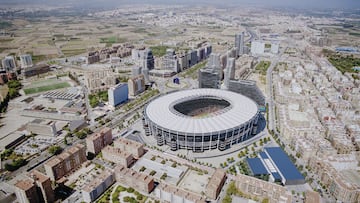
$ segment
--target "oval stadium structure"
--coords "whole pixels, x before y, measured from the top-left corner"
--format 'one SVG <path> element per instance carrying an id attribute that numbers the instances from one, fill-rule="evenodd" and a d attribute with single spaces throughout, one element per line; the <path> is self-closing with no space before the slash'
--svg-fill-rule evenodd
<path id="1" fill-rule="evenodd" d="M 225 90 L 215 89 L 202 89 L 196 89 L 179 91 L 159 97 L 149 103 L 145 108 L 143 122 L 145 129 L 146 135 L 151 135 L 155 137 L 159 146 L 166 144 L 170 146 L 172 150 L 183 149 L 189 149 L 195 151 L 202 151 L 212 149 L 224 150 L 255 135 L 257 130 L 257 123 L 260 115 L 257 104 L 252 100 L 240 94 Z"/>

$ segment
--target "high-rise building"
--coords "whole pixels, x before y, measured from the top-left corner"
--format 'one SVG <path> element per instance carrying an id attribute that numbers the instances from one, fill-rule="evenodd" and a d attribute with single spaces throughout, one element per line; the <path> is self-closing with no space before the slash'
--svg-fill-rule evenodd
<path id="1" fill-rule="evenodd" d="M 226 89 L 230 88 L 229 87 L 230 80 L 233 80 L 235 76 L 235 59 L 233 58 L 229 58 L 227 59 L 227 63 L 224 73 L 224 84 Z"/>
<path id="2" fill-rule="evenodd" d="M 125 83 L 121 83 L 113 87 L 110 87 L 108 91 L 108 96 L 109 104 L 115 107 L 116 106 L 128 100 L 128 85 Z"/>
<path id="3" fill-rule="evenodd" d="M 88 152 L 92 153 L 95 155 L 99 153 L 103 148 L 111 143 L 112 143 L 112 130 L 109 128 L 107 127 L 102 129 L 98 132 L 93 133 L 92 135 L 86 138 L 87 153 Z"/>
<path id="4" fill-rule="evenodd" d="M 31 55 L 27 54 L 23 55 L 21 55 L 20 58 L 21 68 L 24 68 L 22 69 L 27 68 L 33 66 L 32 57 Z"/>
<path id="5" fill-rule="evenodd" d="M 189 63 L 188 54 L 187 54 L 184 52 L 180 52 L 178 55 L 178 60 L 180 71 L 182 71 L 188 68 L 189 67 Z"/>
<path id="6" fill-rule="evenodd" d="M 251 46 L 251 54 L 254 55 L 260 54 L 264 54 L 265 47 L 265 43 L 260 41 L 252 41 Z"/>
<path id="7" fill-rule="evenodd" d="M 2 61 L 2 68 L 6 70 L 6 72 L 15 70 L 16 69 L 16 65 L 15 60 L 13 56 L 6 56 Z"/>
<path id="8" fill-rule="evenodd" d="M 208 68 L 214 70 L 212 71 L 217 72 L 220 78 L 221 80 L 223 75 L 223 70 L 222 70 L 220 62 L 220 54 L 218 53 L 211 53 L 209 57 L 207 66 Z"/>
<path id="9" fill-rule="evenodd" d="M 163 58 L 163 66 L 162 64 L 163 69 L 172 71 L 176 73 L 180 72 L 179 71 L 179 66 L 178 62 L 177 57 L 175 54 L 175 53 L 174 49 L 168 49 L 167 48 L 166 53 Z"/>
<path id="10" fill-rule="evenodd" d="M 265 98 L 263 94 L 256 84 L 256 81 L 248 80 L 231 80 L 229 81 L 228 90 L 241 94 L 250 98 L 256 102 L 259 106 L 264 106 L 265 104 Z"/>
<path id="11" fill-rule="evenodd" d="M 197 62 L 198 64 L 198 61 L 197 50 L 189 50 L 188 53 L 189 67 L 190 67 L 196 64 Z"/>
<path id="12" fill-rule="evenodd" d="M 138 66 L 134 66 L 134 68 L 133 66 L 131 70 L 132 76 L 133 77 L 135 77 L 141 74 L 142 67 Z"/>
<path id="13" fill-rule="evenodd" d="M 154 69 L 154 58 L 152 52 L 150 48 L 148 48 L 141 52 L 143 53 L 139 54 L 142 55 L 142 68 L 150 70 Z"/>
<path id="14" fill-rule="evenodd" d="M 128 81 L 128 85 L 129 95 L 131 96 L 135 96 L 144 91 L 145 89 L 145 82 L 144 75 L 138 75 L 138 76 L 130 78 Z"/>
<path id="15" fill-rule="evenodd" d="M 218 89 L 220 86 L 220 78 L 219 73 L 209 68 L 199 69 L 198 76 L 199 88 L 213 88 Z"/>
<path id="16" fill-rule="evenodd" d="M 235 46 L 237 49 L 236 53 L 236 57 L 238 57 L 244 54 L 244 35 L 245 35 L 243 31 L 242 33 L 238 34 L 235 35 Z"/>

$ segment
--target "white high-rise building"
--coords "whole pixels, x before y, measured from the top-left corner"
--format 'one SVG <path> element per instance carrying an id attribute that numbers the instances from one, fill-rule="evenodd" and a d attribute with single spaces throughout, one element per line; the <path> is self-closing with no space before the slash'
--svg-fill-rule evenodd
<path id="1" fill-rule="evenodd" d="M 279 43 L 272 43 L 271 46 L 271 51 L 270 49 L 271 53 L 276 54 L 278 54 L 279 50 Z"/>
<path id="2" fill-rule="evenodd" d="M 220 79 L 222 79 L 223 71 L 221 67 L 220 60 L 220 54 L 218 53 L 211 53 L 209 57 L 207 66 L 208 68 L 213 70 L 213 71 L 218 73 L 218 77 L 219 75 Z"/>
<path id="3" fill-rule="evenodd" d="M 113 87 L 110 87 L 108 91 L 108 96 L 109 104 L 115 107 L 116 106 L 128 100 L 128 84 L 124 83 L 121 83 Z"/>
<path id="4" fill-rule="evenodd" d="M 13 56 L 6 56 L 2 61 L 2 68 L 6 70 L 7 71 L 11 71 L 16 69 L 16 64 Z"/>
<path id="5" fill-rule="evenodd" d="M 245 33 L 243 32 L 239 34 L 236 34 L 235 37 L 235 47 L 237 48 L 236 53 L 236 57 L 240 56 L 244 54 L 244 37 Z"/>
<path id="6" fill-rule="evenodd" d="M 229 58 L 227 59 L 227 63 L 224 73 L 224 81 L 225 89 L 228 89 L 229 87 L 230 80 L 233 80 L 235 77 L 235 59 L 233 58 Z"/>
<path id="7" fill-rule="evenodd" d="M 32 57 L 31 55 L 27 54 L 23 55 L 21 55 L 20 58 L 21 68 L 26 68 L 31 67 L 33 66 Z"/>
<path id="8" fill-rule="evenodd" d="M 260 41 L 252 41 L 251 46 L 251 54 L 254 55 L 260 54 L 264 54 L 265 47 L 265 43 Z"/>

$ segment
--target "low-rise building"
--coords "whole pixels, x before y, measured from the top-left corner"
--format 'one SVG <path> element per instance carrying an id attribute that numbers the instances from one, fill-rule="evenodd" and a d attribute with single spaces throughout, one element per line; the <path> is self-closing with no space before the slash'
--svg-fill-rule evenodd
<path id="1" fill-rule="evenodd" d="M 105 191 L 115 182 L 115 176 L 113 172 L 106 170 L 105 170 L 101 173 L 94 179 L 83 188 L 81 192 L 83 197 L 83 200 L 86 202 L 92 202 L 96 199 Z"/>
<path id="2" fill-rule="evenodd" d="M 42 135 L 51 136 L 55 136 L 57 133 L 55 122 L 50 120 L 36 119 L 31 122 L 27 124 L 27 130 L 32 133 Z"/>
<path id="3" fill-rule="evenodd" d="M 86 139 L 87 152 L 89 152 L 95 155 L 99 153 L 103 148 L 111 143 L 112 143 L 112 131 L 111 129 L 107 127 L 102 129 L 98 132 L 93 133 L 92 135 L 86 138 Z"/>
<path id="4" fill-rule="evenodd" d="M 265 198 L 269 199 L 269 202 L 278 202 L 291 203 L 292 201 L 292 196 L 290 192 L 284 187 L 274 183 L 272 183 L 252 177 L 240 174 L 238 174 L 235 179 L 235 185 L 238 190 L 243 193 L 252 195 L 258 198 L 265 199 Z"/>
<path id="5" fill-rule="evenodd" d="M 126 185 L 142 192 L 146 193 L 150 193 L 154 188 L 154 179 L 150 176 L 137 172 L 122 165 L 117 165 L 114 170 L 115 176 L 116 181 Z"/>
<path id="6" fill-rule="evenodd" d="M 128 87 L 129 95 L 131 96 L 135 96 L 139 94 L 145 90 L 145 81 L 144 74 L 143 76 L 142 74 L 135 77 L 130 78 L 128 81 Z"/>
<path id="7" fill-rule="evenodd" d="M 54 202 L 55 198 L 53 188 L 52 190 L 50 178 L 39 172 L 35 170 L 28 174 L 28 178 L 26 178 L 17 182 L 14 186 L 15 186 L 15 191 L 17 198 L 17 200 L 21 203 L 34 203 L 43 202 L 47 203 Z"/>
<path id="8" fill-rule="evenodd" d="M 79 167 L 87 160 L 86 157 L 85 146 L 80 144 L 76 144 L 78 145 L 73 146 L 67 150 L 45 162 L 44 166 L 47 176 L 49 176 L 52 181 L 54 181 L 58 180 Z"/>
<path id="9" fill-rule="evenodd" d="M 126 151 L 121 150 L 121 149 L 110 146 L 106 146 L 106 147 L 102 149 L 102 157 L 106 160 L 119 164 L 124 165 L 122 166 L 129 167 L 134 161 L 134 159 L 131 153 L 129 153 Z"/>
<path id="10" fill-rule="evenodd" d="M 226 175 L 225 171 L 221 170 L 222 169 L 217 169 L 213 175 L 211 177 L 206 187 L 206 195 L 212 199 L 217 199 L 218 196 L 224 184 L 226 179 Z"/>
<path id="11" fill-rule="evenodd" d="M 156 197 L 161 200 L 161 202 L 181 203 L 185 202 L 188 203 L 206 203 L 205 198 L 197 194 L 181 189 L 175 186 L 169 185 L 164 183 L 160 183 L 156 188 L 154 192 Z"/>
<path id="12" fill-rule="evenodd" d="M 138 142 L 134 141 L 125 138 L 121 138 L 120 136 L 120 138 L 114 141 L 114 147 L 118 148 L 122 150 L 130 153 L 136 158 L 140 158 L 145 152 L 144 145 Z"/>

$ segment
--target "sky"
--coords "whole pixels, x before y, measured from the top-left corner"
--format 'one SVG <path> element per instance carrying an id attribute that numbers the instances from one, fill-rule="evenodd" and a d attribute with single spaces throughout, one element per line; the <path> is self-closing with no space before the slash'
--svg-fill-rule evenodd
<path id="1" fill-rule="evenodd" d="M 49 4 L 53 5 L 70 4 L 78 6 L 85 6 L 89 5 L 109 7 L 118 7 L 122 4 L 177 4 L 188 4 L 215 5 L 223 5 L 227 6 L 236 5 L 240 6 L 243 5 L 268 6 L 273 7 L 280 7 L 302 8 L 300 9 L 307 8 L 309 9 L 318 8 L 349 9 L 349 8 L 356 9 L 360 9 L 360 0 L 60 0 L 62 1 L 56 0 L 0 0 L 0 4 L 22 4 L 26 3 L 39 4 Z"/>

